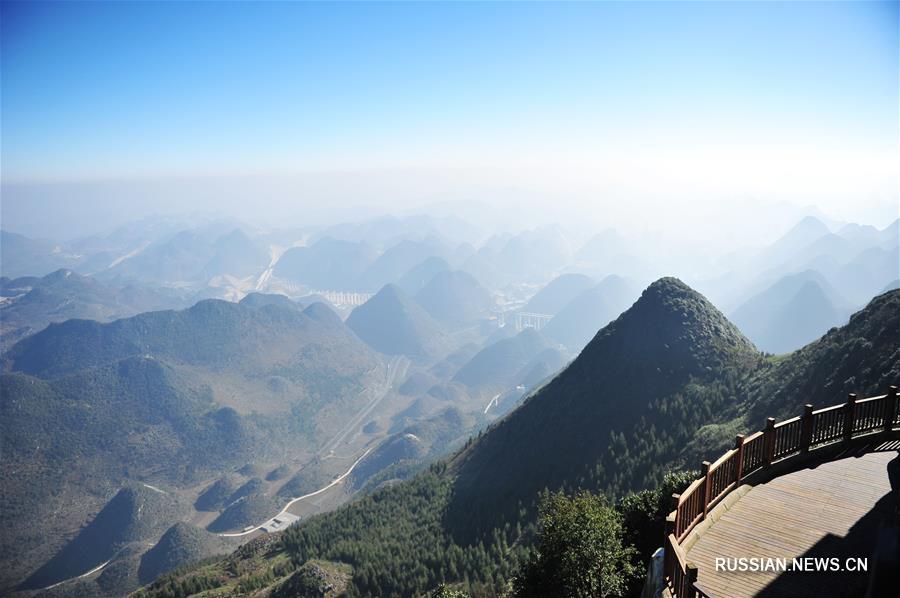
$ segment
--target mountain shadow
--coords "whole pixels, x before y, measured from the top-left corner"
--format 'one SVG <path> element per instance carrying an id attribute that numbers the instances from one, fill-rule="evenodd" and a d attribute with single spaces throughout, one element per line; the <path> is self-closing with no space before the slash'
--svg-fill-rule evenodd
<path id="1" fill-rule="evenodd" d="M 137 484 L 120 490 L 85 528 L 49 561 L 36 571 L 21 585 L 21 589 L 39 589 L 82 574 L 112 559 L 120 548 L 130 542 L 146 540 L 161 532 L 167 522 L 183 514 L 185 508 L 176 497 L 159 490 Z"/>

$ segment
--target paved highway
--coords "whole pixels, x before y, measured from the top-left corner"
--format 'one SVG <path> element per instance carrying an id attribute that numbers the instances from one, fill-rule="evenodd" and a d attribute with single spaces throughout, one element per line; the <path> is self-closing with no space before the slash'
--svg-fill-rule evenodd
<path id="1" fill-rule="evenodd" d="M 324 457 L 336 449 L 343 439 L 353 430 L 363 425 L 363 420 L 368 417 L 378 404 L 387 396 L 398 380 L 402 379 L 405 375 L 410 363 L 409 359 L 401 355 L 392 359 L 387 366 L 388 370 L 384 385 L 381 389 L 376 390 L 374 399 L 361 410 L 328 442 L 324 445 L 320 453 Z"/>
<path id="2" fill-rule="evenodd" d="M 321 448 L 320 455 L 326 455 L 334 451 L 350 432 L 361 426 L 363 422 L 389 393 L 397 381 L 404 377 L 410 363 L 408 358 L 400 356 L 391 360 L 387 367 L 388 371 L 383 386 L 379 389 L 375 389 L 375 398 L 362 409 L 329 441 Z M 342 482 L 374 447 L 370 447 L 355 461 L 347 471 L 327 485 L 311 493 L 292 499 L 278 514 L 259 525 L 251 529 L 240 532 L 220 533 L 216 535 L 222 537 L 241 537 L 254 533 L 285 512 L 293 505 L 300 501 L 320 494 Z"/>
<path id="3" fill-rule="evenodd" d="M 317 495 L 329 489 L 342 482 L 351 474 L 353 470 L 375 447 L 370 447 L 355 461 L 347 471 L 327 485 L 311 493 L 295 498 L 288 502 L 282 510 L 276 516 L 253 528 L 242 532 L 228 533 L 219 533 L 218 536 L 223 537 L 239 537 L 251 534 L 261 529 L 273 519 L 284 513 L 293 505 L 300 501 Z"/>

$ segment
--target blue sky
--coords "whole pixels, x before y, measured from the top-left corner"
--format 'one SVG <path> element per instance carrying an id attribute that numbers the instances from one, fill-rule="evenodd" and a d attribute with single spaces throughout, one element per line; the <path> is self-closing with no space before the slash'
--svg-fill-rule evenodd
<path id="1" fill-rule="evenodd" d="M 658 178 L 670 187 L 709 174 L 716 190 L 731 181 L 733 195 L 771 192 L 754 186 L 762 174 L 808 194 L 862 186 L 873 202 L 895 201 L 898 118 L 898 3 L 395 3 L 66 3 L 4 3 L 2 18 L 2 160 L 4 184 L 251 174 L 406 169 L 464 170 L 473 180 L 522 180 L 523 173 L 545 184 L 560 180 L 629 188 L 629 178 Z M 815 181 L 822 170 L 842 179 Z M 795 170 L 782 166 L 801 155 Z M 660 191 L 632 185 L 634 193 Z"/>

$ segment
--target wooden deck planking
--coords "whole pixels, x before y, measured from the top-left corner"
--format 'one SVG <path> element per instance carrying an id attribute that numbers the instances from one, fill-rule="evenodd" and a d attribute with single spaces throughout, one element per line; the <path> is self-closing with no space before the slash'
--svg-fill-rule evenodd
<path id="1" fill-rule="evenodd" d="M 871 557 L 865 535 L 878 517 L 866 519 L 866 523 L 853 531 L 858 534 L 846 541 L 847 534 L 891 490 L 885 466 L 898 454 L 892 451 L 846 458 L 784 475 L 754 487 L 707 529 L 687 552 L 687 559 L 699 568 L 698 584 L 713 596 L 730 597 L 756 596 L 761 593 L 766 596 L 784 596 L 833 594 L 836 587 L 847 588 L 848 596 L 864 587 L 866 574 L 829 573 L 733 572 L 715 570 L 715 557 L 794 558 L 804 556 L 846 556 Z M 846 540 L 839 552 L 832 555 L 828 552 L 838 537 Z"/>

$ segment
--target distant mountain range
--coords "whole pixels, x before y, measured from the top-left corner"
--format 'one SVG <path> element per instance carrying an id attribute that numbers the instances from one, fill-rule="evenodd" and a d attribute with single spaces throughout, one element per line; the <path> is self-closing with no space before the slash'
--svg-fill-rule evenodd
<path id="1" fill-rule="evenodd" d="M 523 308 L 524 311 L 533 313 L 555 315 L 580 294 L 595 286 L 596 282 L 591 278 L 582 274 L 571 273 L 562 275 L 554 279 L 534 295 Z"/>
<path id="2" fill-rule="evenodd" d="M 596 332 L 613 320 L 636 300 L 638 293 L 633 284 L 617 276 L 608 276 L 598 284 L 581 292 L 563 306 L 547 324 L 542 331 L 546 336 L 564 345 L 571 351 L 577 353 L 591 340 Z"/>
<path id="3" fill-rule="evenodd" d="M 441 327 L 424 308 L 410 298 L 398 286 L 390 284 L 385 286 L 367 302 L 353 310 L 347 320 L 347 325 L 362 339 L 378 351 L 391 355 L 401 354 L 423 358 L 440 356 L 448 350 L 449 344 Z"/>
<path id="4" fill-rule="evenodd" d="M 474 323 L 481 319 L 489 316 L 494 307 L 494 303 L 490 294 L 474 277 L 463 271 L 440 271 L 415 295 L 416 301 L 437 321 L 452 327 L 461 326 Z"/>
<path id="5" fill-rule="evenodd" d="M 270 257 L 265 247 L 253 240 L 240 229 L 236 229 L 231 232 L 217 239 L 212 246 L 213 252 L 212 256 L 203 267 L 200 277 L 206 280 L 225 275 L 232 276 L 238 278 L 254 277 L 260 274 L 269 261 Z"/>
<path id="6" fill-rule="evenodd" d="M 754 343 L 761 350 L 772 353 L 786 353 L 801 347 L 822 335 L 830 328 L 846 323 L 852 311 L 849 303 L 836 292 L 820 273 L 812 270 L 786 276 L 767 289 L 749 299 L 731 314 L 731 319 Z"/>
<path id="7" fill-rule="evenodd" d="M 117 287 L 78 274 L 66 269 L 61 269 L 42 277 L 26 277 L 14 279 L 0 278 L 0 352 L 6 350 L 19 340 L 44 328 L 49 324 L 75 318 L 107 321 L 144 312 L 182 306 L 182 302 L 177 296 L 147 287 L 133 284 Z"/>
<path id="8" fill-rule="evenodd" d="M 186 283 L 198 281 L 207 282 L 219 276 L 230 276 L 236 279 L 258 276 L 270 260 L 266 248 L 238 228 L 222 234 L 216 228 L 182 230 L 170 236 L 140 245 L 132 252 L 117 258 L 94 274 L 107 278 L 122 278 L 159 284 Z"/>
<path id="9" fill-rule="evenodd" d="M 575 264 L 580 270 L 599 277 L 615 274 L 623 276 L 630 276 L 643 277 L 647 268 L 646 260 L 640 256 L 640 251 L 627 239 L 615 229 L 606 229 L 588 239 L 576 252 L 574 258 Z"/>
<path id="10" fill-rule="evenodd" d="M 58 245 L 50 241 L 29 238 L 22 235 L 2 230 L 0 234 L 0 257 L 2 264 L 0 271 L 4 277 L 12 278 L 29 277 L 39 278 L 59 269 L 69 268 L 78 263 L 79 257 L 75 254 L 66 252 Z"/>
<path id="11" fill-rule="evenodd" d="M 532 370 L 542 362 L 548 364 L 544 370 L 554 371 L 565 362 L 562 352 L 539 332 L 532 329 L 525 329 L 516 336 L 498 341 L 481 350 L 459 369 L 452 380 L 479 392 L 483 396 L 489 396 L 513 386 L 526 382 Z"/>
<path id="12" fill-rule="evenodd" d="M 360 276 L 373 263 L 377 256 L 376 250 L 368 244 L 325 238 L 307 247 L 297 247 L 287 250 L 278 262 L 274 270 L 274 276 L 315 289 L 326 290 L 357 290 Z"/>
<path id="13" fill-rule="evenodd" d="M 801 220 L 759 255 L 758 261 L 764 264 L 777 265 L 793 259 L 797 254 L 831 234 L 830 228 L 817 218 L 810 215 Z"/>
<path id="14" fill-rule="evenodd" d="M 421 290 L 436 275 L 441 272 L 452 270 L 449 264 L 446 260 L 432 256 L 419 263 L 412 267 L 399 278 L 397 285 L 412 297 Z"/>
<path id="15" fill-rule="evenodd" d="M 822 217 L 806 216 L 769 246 L 745 249 L 713 259 L 667 246 L 666 242 L 626 235 L 612 227 L 579 242 L 555 225 L 487 237 L 458 219 L 421 216 L 385 217 L 324 227 L 263 231 L 233 221 L 197 218 L 146 219 L 100 235 L 63 242 L 32 239 L 4 230 L 0 242 L 2 274 L 8 277 L 43 276 L 62 267 L 120 285 L 127 282 L 176 288 L 189 301 L 210 297 L 238 300 L 249 291 L 278 292 L 297 297 L 316 291 L 375 292 L 387 283 L 399 284 L 412 297 L 441 269 L 467 272 L 492 293 L 506 294 L 510 287 L 540 284 L 572 271 L 600 280 L 611 274 L 646 281 L 679 263 L 694 264 L 691 274 L 715 302 L 730 311 L 785 276 L 816 269 L 856 309 L 898 276 L 898 221 L 882 229 L 867 225 L 826 223 Z"/>
<path id="16" fill-rule="evenodd" d="M 442 260 L 450 255 L 450 249 L 437 239 L 427 239 L 423 241 L 404 240 L 386 250 L 373 261 L 360 276 L 357 288 L 368 291 L 375 291 L 387 284 L 397 282 L 413 268 L 421 263 L 424 256 L 430 256 L 430 259 Z"/>
<path id="17" fill-rule="evenodd" d="M 782 278 L 811 270 L 818 272 L 830 286 L 854 308 L 862 306 L 900 274 L 900 219 L 882 229 L 866 226 L 848 224 L 832 232 L 827 225 L 815 217 L 807 217 L 798 223 L 774 243 L 741 262 L 734 264 L 732 272 L 706 284 L 718 303 L 733 311 L 753 296 L 776 284 Z"/>

